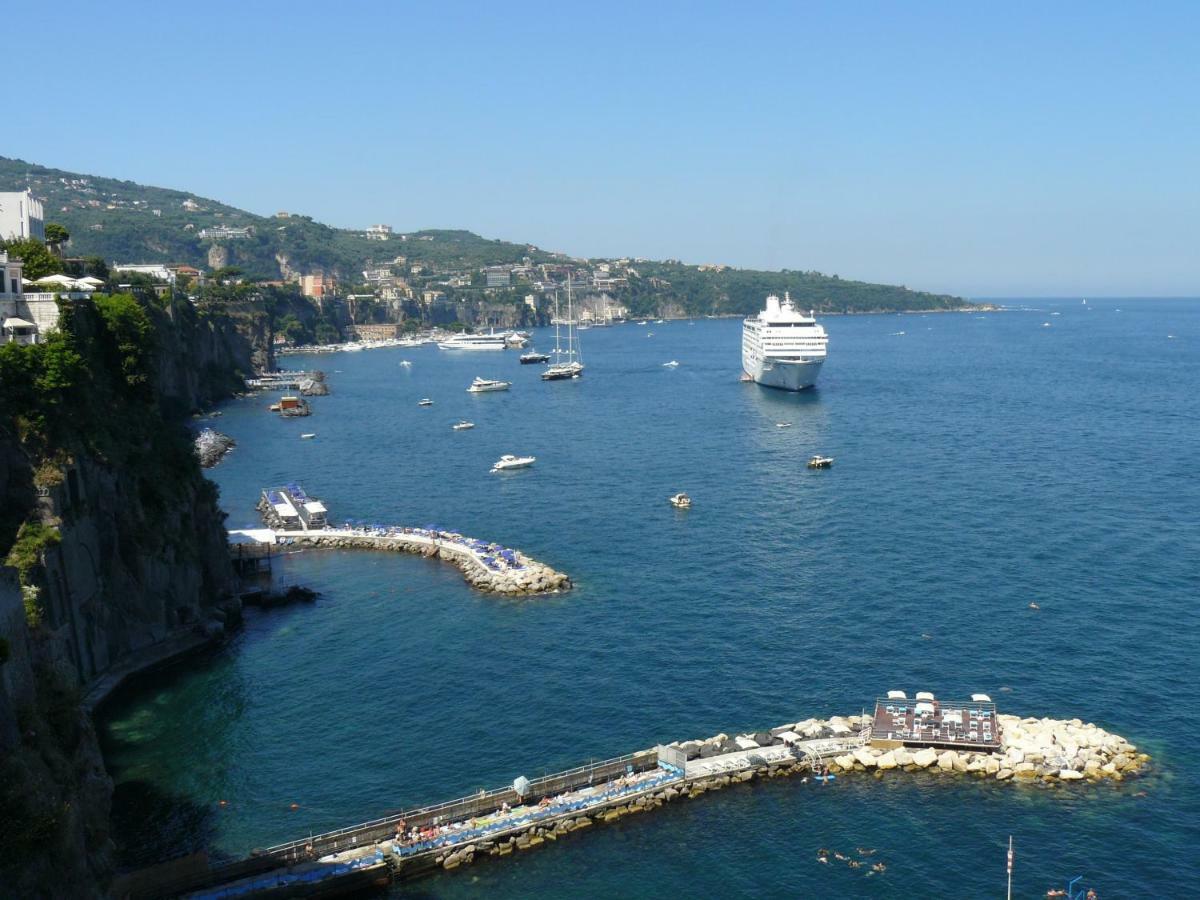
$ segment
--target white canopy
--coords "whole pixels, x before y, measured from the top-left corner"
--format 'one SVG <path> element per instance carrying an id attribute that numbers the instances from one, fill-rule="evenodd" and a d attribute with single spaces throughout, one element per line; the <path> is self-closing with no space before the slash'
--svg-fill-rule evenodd
<path id="1" fill-rule="evenodd" d="M 86 276 L 77 280 L 79 284 L 87 283 L 96 286 L 101 286 L 106 282 L 94 276 Z"/>
<path id="2" fill-rule="evenodd" d="M 33 323 L 18 317 L 11 317 L 4 320 L 2 328 L 36 328 L 37 326 Z"/>
<path id="3" fill-rule="evenodd" d="M 75 280 L 66 275 L 58 274 L 46 276 L 37 279 L 35 283 L 40 284 L 53 283 L 65 286 L 74 286 Z"/>
<path id="4" fill-rule="evenodd" d="M 923 701 L 917 703 L 915 707 L 915 711 L 917 714 L 926 713 L 932 714 L 934 710 L 932 703 Z"/>
<path id="5" fill-rule="evenodd" d="M 887 692 L 887 699 L 907 699 L 906 695 L 904 691 L 896 690 L 891 690 Z"/>
<path id="6" fill-rule="evenodd" d="M 971 694 L 971 700 L 975 702 L 992 702 L 992 701 L 989 695 L 981 693 Z"/>
<path id="7" fill-rule="evenodd" d="M 917 700 L 933 701 L 935 698 L 932 692 L 923 691 L 919 692 L 915 695 Z"/>

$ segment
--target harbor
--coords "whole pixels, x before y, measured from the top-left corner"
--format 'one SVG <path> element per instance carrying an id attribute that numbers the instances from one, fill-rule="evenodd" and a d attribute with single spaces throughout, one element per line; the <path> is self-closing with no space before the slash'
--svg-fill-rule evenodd
<path id="1" fill-rule="evenodd" d="M 346 523 L 340 526 L 329 525 L 327 510 L 322 502 L 308 495 L 298 483 L 263 490 L 258 506 L 267 528 L 231 530 L 231 551 L 236 559 L 269 556 L 272 548 L 300 547 L 345 550 L 353 549 L 410 553 L 444 560 L 458 567 L 469 584 L 482 591 L 513 596 L 526 596 L 562 591 L 572 587 L 569 577 L 515 549 L 469 537 L 459 532 L 433 524 L 417 527 Z"/>
<path id="2" fill-rule="evenodd" d="M 937 754 L 947 735 L 908 734 L 905 744 L 917 751 L 904 761 L 893 746 L 896 735 L 878 736 L 898 708 L 895 697 L 877 702 L 875 713 L 791 722 L 762 731 L 665 744 L 535 779 L 517 776 L 510 785 L 435 804 L 412 808 L 332 831 L 306 836 L 256 851 L 245 859 L 154 888 L 159 892 L 199 899 L 350 894 L 547 846 L 578 832 L 759 779 L 800 776 L 828 788 L 833 780 L 871 771 L 874 777 L 914 774 L 991 776 L 1010 764 L 1044 782 L 1120 780 L 1143 770 L 1150 759 L 1125 739 L 1078 720 L 1037 719 L 998 714 L 990 701 L 918 701 L 938 704 L 947 723 L 973 708 L 997 724 L 995 747 L 959 757 L 953 749 Z"/>

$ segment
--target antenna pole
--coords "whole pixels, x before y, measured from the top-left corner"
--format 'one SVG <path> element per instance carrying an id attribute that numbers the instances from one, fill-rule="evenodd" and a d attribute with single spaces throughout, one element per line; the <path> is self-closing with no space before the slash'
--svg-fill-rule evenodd
<path id="1" fill-rule="evenodd" d="M 1007 856 L 1007 900 L 1012 900 L 1012 883 L 1013 861 L 1013 856 L 1012 837 L 1010 834 Z"/>

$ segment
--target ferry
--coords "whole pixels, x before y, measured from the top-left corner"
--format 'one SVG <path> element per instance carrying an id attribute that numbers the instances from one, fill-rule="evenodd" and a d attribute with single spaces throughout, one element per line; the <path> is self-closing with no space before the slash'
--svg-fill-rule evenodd
<path id="1" fill-rule="evenodd" d="M 814 385 L 827 353 L 828 338 L 824 329 L 812 316 L 798 311 L 786 292 L 782 301 L 775 295 L 767 296 L 765 309 L 756 316 L 744 320 L 742 349 L 743 369 L 750 379 L 761 385 L 791 391 L 798 391 Z"/>
<path id="2" fill-rule="evenodd" d="M 511 383 L 505 381 L 484 379 L 477 376 L 466 390 L 473 393 L 501 391 L 506 391 L 511 387 Z"/>
<path id="3" fill-rule="evenodd" d="M 492 350 L 505 350 L 505 336 L 492 334 L 461 334 L 437 343 L 438 349 L 449 350 L 469 350 L 473 351 Z"/>

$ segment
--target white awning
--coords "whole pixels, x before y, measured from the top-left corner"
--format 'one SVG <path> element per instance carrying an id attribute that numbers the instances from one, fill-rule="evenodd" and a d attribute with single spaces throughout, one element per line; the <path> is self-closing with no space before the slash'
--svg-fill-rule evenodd
<path id="1" fill-rule="evenodd" d="M 897 699 L 902 700 L 907 699 L 904 691 L 896 690 L 892 690 L 887 692 L 887 699 Z"/>
<path id="2" fill-rule="evenodd" d="M 57 274 L 44 277 L 36 280 L 36 283 L 40 284 L 53 283 L 65 286 L 74 285 L 76 281 L 68 276 Z"/>
<path id="3" fill-rule="evenodd" d="M 106 282 L 94 276 L 85 276 L 85 277 L 78 279 L 78 283 L 87 283 L 96 286 L 101 286 Z"/>
<path id="4" fill-rule="evenodd" d="M 992 701 L 989 695 L 981 693 L 976 694 L 972 694 L 970 699 L 974 702 L 992 702 Z"/>
<path id="5" fill-rule="evenodd" d="M 919 692 L 915 695 L 917 700 L 921 700 L 932 701 L 935 699 L 934 695 L 930 692 L 923 691 Z"/>
<path id="6" fill-rule="evenodd" d="M 304 504 L 305 510 L 310 513 L 323 513 L 327 511 L 321 502 L 317 501 L 310 501 Z"/>
<path id="7" fill-rule="evenodd" d="M 36 328 L 37 326 L 33 323 L 18 317 L 11 317 L 4 320 L 3 325 L 4 328 Z"/>
<path id="8" fill-rule="evenodd" d="M 934 710 L 933 703 L 921 701 L 917 703 L 915 707 L 916 714 L 925 713 L 933 714 Z"/>

